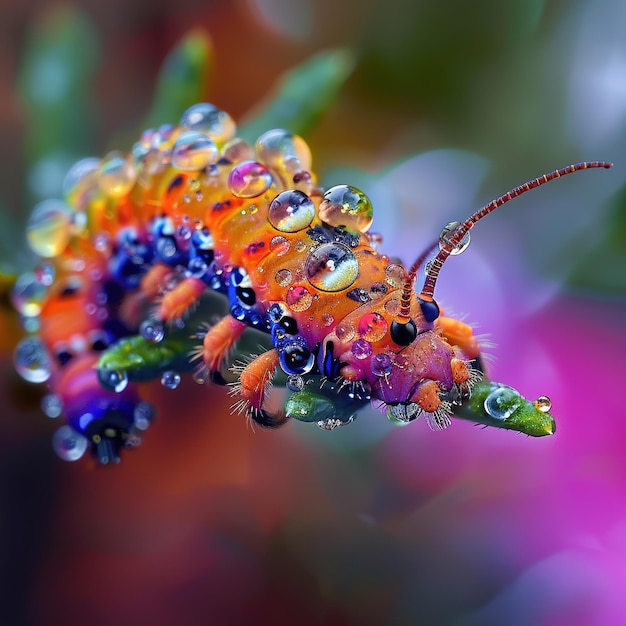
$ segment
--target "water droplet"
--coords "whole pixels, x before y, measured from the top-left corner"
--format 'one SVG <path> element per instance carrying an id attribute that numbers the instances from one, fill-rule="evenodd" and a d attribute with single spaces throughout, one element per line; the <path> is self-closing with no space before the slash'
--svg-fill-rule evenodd
<path id="1" fill-rule="evenodd" d="M 540 396 L 535 400 L 534 404 L 537 409 L 538 410 L 543 413 L 546 413 L 550 411 L 552 406 L 550 398 L 546 396 Z"/>
<path id="2" fill-rule="evenodd" d="M 383 338 L 387 332 L 388 328 L 387 322 L 381 314 L 374 312 L 363 315 L 359 321 L 358 328 L 359 335 L 368 342 L 376 342 Z"/>
<path id="3" fill-rule="evenodd" d="M 297 312 L 305 311 L 310 308 L 313 302 L 313 298 L 309 291 L 304 287 L 298 286 L 296 287 L 290 287 L 287 292 L 286 297 L 286 301 L 291 310 Z"/>
<path id="4" fill-rule="evenodd" d="M 63 425 L 55 432 L 52 438 L 52 445 L 54 450 L 59 457 L 66 461 L 75 461 L 81 458 L 85 452 L 88 446 L 88 442 L 86 437 L 72 429 L 69 425 Z"/>
<path id="5" fill-rule="evenodd" d="M 26 317 L 37 317 L 41 312 L 42 306 L 46 298 L 48 290 L 46 286 L 39 281 L 33 272 L 26 272 L 18 277 L 12 288 L 10 296 L 14 308 L 22 315 Z"/>
<path id="6" fill-rule="evenodd" d="M 137 177 L 137 173 L 133 164 L 123 156 L 118 154 L 113 154 L 106 158 L 101 165 L 99 171 L 98 183 L 101 190 L 109 196 L 117 198 L 125 196 L 130 192 L 134 185 Z"/>
<path id="7" fill-rule="evenodd" d="M 401 304 L 400 300 L 396 298 L 391 298 L 384 303 L 384 309 L 386 313 L 393 317 L 397 316 L 400 312 Z"/>
<path id="8" fill-rule="evenodd" d="M 127 386 L 129 381 L 127 373 L 124 371 L 110 370 L 100 369 L 98 372 L 98 377 L 100 382 L 104 388 L 117 393 L 122 392 Z"/>
<path id="9" fill-rule="evenodd" d="M 273 129 L 260 136 L 255 145 L 256 154 L 259 161 L 269 168 L 293 174 L 304 170 L 308 172 L 311 168 L 311 152 L 306 142 L 299 136 L 282 129 Z"/>
<path id="10" fill-rule="evenodd" d="M 345 245 L 338 243 L 327 243 L 319 246 L 310 252 L 306 261 L 306 276 L 311 285 L 324 292 L 337 292 L 346 289 L 352 285 L 357 278 L 359 270 L 356 255 Z"/>
<path id="11" fill-rule="evenodd" d="M 272 177 L 268 170 L 262 165 L 254 161 L 244 161 L 233 168 L 229 174 L 228 183 L 231 192 L 236 196 L 240 198 L 252 198 L 260 196 L 269 189 L 273 181 Z"/>
<path id="12" fill-rule="evenodd" d="M 185 111 L 181 117 L 180 122 L 180 126 L 203 133 L 220 145 L 234 137 L 236 132 L 236 127 L 235 123 L 229 114 L 220 110 L 212 104 L 208 103 L 199 103 L 192 106 Z"/>
<path id="13" fill-rule="evenodd" d="M 513 414 L 513 412 L 521 405 L 521 397 L 519 393 L 511 387 L 505 386 L 499 386 L 488 395 L 484 402 L 484 408 L 488 415 L 495 419 L 504 421 Z"/>
<path id="14" fill-rule="evenodd" d="M 56 274 L 56 270 L 53 264 L 48 262 L 42 262 L 35 270 L 35 277 L 43 286 L 48 287 L 53 284 Z"/>
<path id="15" fill-rule="evenodd" d="M 353 342 L 351 349 L 352 353 L 356 358 L 360 359 L 364 359 L 368 357 L 372 354 L 372 346 L 369 342 L 364 339 L 358 339 Z"/>
<path id="16" fill-rule="evenodd" d="M 282 256 L 290 251 L 291 244 L 285 237 L 281 236 L 274 236 L 270 242 L 270 251 L 278 257 Z"/>
<path id="17" fill-rule="evenodd" d="M 242 163 L 241 162 L 253 159 L 253 151 L 251 146 L 244 140 L 240 138 L 233 138 L 224 145 L 221 152 L 221 156 L 232 164 Z"/>
<path id="18" fill-rule="evenodd" d="M 64 201 L 51 199 L 42 201 L 35 207 L 26 225 L 26 236 L 31 249 L 38 255 L 44 257 L 54 257 L 59 255 L 66 249 L 71 237 L 72 218 L 70 209 Z"/>
<path id="19" fill-rule="evenodd" d="M 321 320 L 323 325 L 327 327 L 332 325 L 334 321 L 334 317 L 332 314 L 328 313 L 323 313 L 321 316 Z"/>
<path id="20" fill-rule="evenodd" d="M 342 227 L 348 230 L 365 233 L 371 226 L 373 219 L 373 210 L 371 202 L 365 193 L 355 187 L 347 185 L 338 185 L 327 190 L 319 207 L 319 217 L 328 224 L 335 227 Z"/>
<path id="21" fill-rule="evenodd" d="M 162 386 L 168 389 L 176 389 L 179 385 L 181 381 L 181 375 L 174 371 L 167 371 L 162 374 L 161 378 L 161 382 Z"/>
<path id="22" fill-rule="evenodd" d="M 213 140 L 204 134 L 195 130 L 191 130 L 181 134 L 176 140 L 172 149 L 171 162 L 172 166 L 182 171 L 198 171 L 205 168 L 217 158 L 218 150 Z"/>
<path id="23" fill-rule="evenodd" d="M 63 410 L 63 403 L 61 397 L 57 394 L 51 393 L 44 396 L 41 401 L 41 408 L 45 415 L 51 418 L 56 418 L 60 416 Z"/>
<path id="24" fill-rule="evenodd" d="M 164 325 L 161 320 L 150 318 L 148 318 L 141 323 L 140 328 L 140 333 L 148 342 L 157 343 L 163 341 L 165 334 L 165 330 Z"/>
<path id="25" fill-rule="evenodd" d="M 390 421 L 396 425 L 405 425 L 416 419 L 420 414 L 422 410 L 420 406 L 416 403 L 409 403 L 407 404 L 403 404 L 389 405 L 387 411 L 387 416 Z"/>
<path id="26" fill-rule="evenodd" d="M 277 271 L 275 275 L 275 279 L 279 286 L 284 287 L 290 285 L 293 280 L 292 272 L 288 269 L 282 269 Z"/>
<path id="27" fill-rule="evenodd" d="M 90 157 L 78 161 L 71 167 L 66 175 L 62 185 L 63 195 L 68 198 L 74 197 L 82 191 L 91 186 L 92 182 L 95 184 L 97 173 L 100 167 L 100 160 L 94 157 Z M 77 203 L 76 206 L 81 206 L 83 203 Z"/>
<path id="28" fill-rule="evenodd" d="M 393 365 L 392 360 L 389 355 L 382 353 L 374 355 L 371 361 L 371 370 L 374 375 L 381 377 L 391 372 Z"/>
<path id="29" fill-rule="evenodd" d="M 343 342 L 347 342 L 354 338 L 356 331 L 353 325 L 349 323 L 341 322 L 335 327 L 335 333 L 338 339 Z"/>
<path id="30" fill-rule="evenodd" d="M 25 337 L 17 346 L 14 353 L 14 362 L 16 370 L 26 381 L 34 383 L 40 383 L 44 382 L 49 378 L 51 364 L 49 355 L 42 341 L 37 337 Z"/>
<path id="31" fill-rule="evenodd" d="M 457 229 L 462 225 L 458 222 L 450 222 L 441 230 L 439 245 L 442 250 L 445 246 L 450 246 L 450 241 L 457 231 Z M 465 250 L 466 250 L 470 243 L 470 233 L 468 230 L 458 244 L 451 250 L 450 255 L 456 255 L 460 254 Z"/>
<path id="32" fill-rule="evenodd" d="M 295 392 L 300 391 L 304 388 L 304 380 L 301 376 L 297 375 L 292 375 L 287 378 L 287 382 L 286 384 L 288 389 Z"/>
<path id="33" fill-rule="evenodd" d="M 394 287 L 402 287 L 405 281 L 406 277 L 406 269 L 402 265 L 398 264 L 391 264 L 386 267 L 385 272 L 386 282 Z"/>
<path id="34" fill-rule="evenodd" d="M 300 240 L 296 242 L 295 247 L 296 252 L 300 253 L 306 251 L 308 246 L 307 245 L 304 241 Z"/>
<path id="35" fill-rule="evenodd" d="M 282 232 L 293 233 L 307 228 L 311 223 L 315 216 L 315 206 L 309 196 L 302 192 L 294 189 L 284 191 L 274 198 L 270 204 L 268 212 L 268 219 L 274 228 Z"/>
<path id="36" fill-rule="evenodd" d="M 141 402 L 134 408 L 133 418 L 135 427 L 141 430 L 145 430 L 149 427 L 155 416 L 155 410 L 152 404 L 145 402 Z"/>

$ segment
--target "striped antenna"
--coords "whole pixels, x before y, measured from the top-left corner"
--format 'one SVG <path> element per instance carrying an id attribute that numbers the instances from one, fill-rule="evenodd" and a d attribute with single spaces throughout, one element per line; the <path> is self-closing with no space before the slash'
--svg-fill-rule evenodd
<path id="1" fill-rule="evenodd" d="M 610 162 L 598 161 L 592 162 L 582 162 L 570 165 L 541 176 L 516 187 L 505 194 L 487 204 L 462 223 L 440 240 L 441 249 L 435 258 L 431 261 L 422 290 L 418 297 L 420 304 L 433 302 L 434 289 L 440 271 L 445 261 L 460 243 L 471 228 L 481 219 L 510 200 L 530 190 L 555 179 L 572 173 L 581 170 L 597 168 L 610 168 L 614 165 Z M 415 280 L 415 271 L 411 279 Z M 421 256 L 418 261 L 423 262 Z"/>

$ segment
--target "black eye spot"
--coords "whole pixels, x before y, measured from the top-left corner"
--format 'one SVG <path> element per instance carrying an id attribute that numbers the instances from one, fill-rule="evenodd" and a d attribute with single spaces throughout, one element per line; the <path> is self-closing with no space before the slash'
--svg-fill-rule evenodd
<path id="1" fill-rule="evenodd" d="M 101 338 L 97 338 L 99 339 L 94 340 L 92 344 L 92 349 L 95 351 L 103 351 L 107 349 L 108 345 L 105 339 Z"/>
<path id="2" fill-rule="evenodd" d="M 287 346 L 280 354 L 281 368 L 288 374 L 293 375 L 304 374 L 311 370 L 314 363 L 314 357 L 310 350 L 304 346 L 294 344 Z"/>
<path id="3" fill-rule="evenodd" d="M 390 333 L 392 340 L 397 344 L 401 346 L 406 346 L 413 342 L 417 335 L 417 329 L 414 322 L 411 318 L 407 323 L 400 323 L 395 320 L 391 323 Z"/>
<path id="4" fill-rule="evenodd" d="M 256 302 L 256 296 L 254 290 L 250 288 L 238 287 L 237 286 L 236 291 L 237 298 L 244 304 L 248 306 L 253 306 Z"/>
<path id="5" fill-rule="evenodd" d="M 72 359 L 74 355 L 70 352 L 67 350 L 61 350 L 56 353 L 56 355 L 57 359 L 61 365 L 65 365 L 67 363 Z"/>
<path id="6" fill-rule="evenodd" d="M 285 316 L 279 322 L 279 324 L 284 330 L 287 334 L 296 335 L 298 332 L 298 326 L 296 321 L 293 317 Z"/>

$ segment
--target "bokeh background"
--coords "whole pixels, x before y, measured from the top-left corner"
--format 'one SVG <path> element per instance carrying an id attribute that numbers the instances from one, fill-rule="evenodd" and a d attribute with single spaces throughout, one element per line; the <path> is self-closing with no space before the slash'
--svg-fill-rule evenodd
<path id="1" fill-rule="evenodd" d="M 220 389 L 200 388 L 186 380 L 176 393 L 155 386 L 148 391 L 160 414 L 140 449 L 127 453 L 120 467 L 97 469 L 87 461 L 65 464 L 53 454 L 49 438 L 58 426 L 39 412 L 40 390 L 20 382 L 12 370 L 10 353 L 20 331 L 5 302 L 0 319 L 0 537 L 0 624 L 265 624 L 603 625 L 622 624 L 626 618 L 626 485 L 624 385 L 626 264 L 626 5 L 620 0 L 479 0 L 475 2 L 294 0 L 46 2 L 5 0 L 0 7 L 0 267 L 7 276 L 30 265 L 21 231 L 31 206 L 41 198 L 58 195 L 64 171 L 75 159 L 129 146 L 148 121 L 163 113 L 158 104 L 195 91 L 240 119 L 253 119 L 273 97 L 282 74 L 323 50 L 343 48 L 346 79 L 320 115 L 303 126 L 324 183 L 348 182 L 365 188 L 375 203 L 375 226 L 385 237 L 385 250 L 410 262 L 448 220 L 463 218 L 486 201 L 543 172 L 583 159 L 616 161 L 614 170 L 585 172 L 557 181 L 506 206 L 477 227 L 469 250 L 446 265 L 438 291 L 445 308 L 464 316 L 497 345 L 490 375 L 532 397 L 549 393 L 559 425 L 555 437 L 537 440 L 457 421 L 444 433 L 431 433 L 423 422 L 395 430 L 368 412 L 348 428 L 326 434 L 306 424 L 291 424 L 277 433 L 253 432 L 229 411 L 229 400 Z M 170 61 L 169 82 L 158 81 L 167 56 L 188 34 L 186 58 Z M 295 115 L 283 93 L 284 118 Z"/>

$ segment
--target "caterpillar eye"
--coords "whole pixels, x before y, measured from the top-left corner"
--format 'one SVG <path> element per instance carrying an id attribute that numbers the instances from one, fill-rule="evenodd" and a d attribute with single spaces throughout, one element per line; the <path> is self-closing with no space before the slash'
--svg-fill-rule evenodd
<path id="1" fill-rule="evenodd" d="M 413 320 L 409 319 L 405 324 L 393 319 L 390 330 L 390 334 L 393 341 L 400 346 L 406 346 L 412 343 L 417 338 L 417 328 Z"/>
<path id="2" fill-rule="evenodd" d="M 283 371 L 289 375 L 299 375 L 307 373 L 313 368 L 315 362 L 315 358 L 312 352 L 304 346 L 297 344 L 289 344 L 279 353 L 280 363 Z"/>
<path id="3" fill-rule="evenodd" d="M 256 302 L 256 294 L 252 288 L 244 287 L 236 287 L 236 295 L 239 300 L 244 304 L 248 306 L 253 306 Z"/>
<path id="4" fill-rule="evenodd" d="M 298 326 L 296 321 L 293 317 L 285 316 L 279 322 L 279 326 L 281 326 L 287 334 L 294 335 L 298 334 Z"/>
<path id="5" fill-rule="evenodd" d="M 57 360 L 62 366 L 66 364 L 76 355 L 72 352 L 67 345 L 62 346 L 58 346 L 55 351 L 55 356 Z"/>

